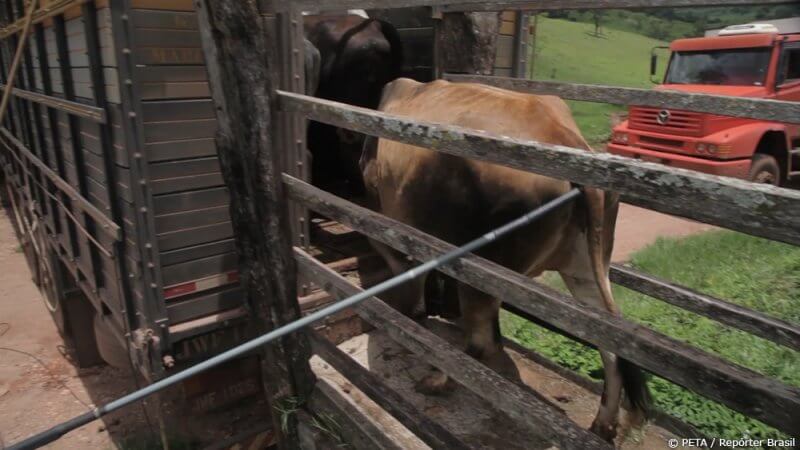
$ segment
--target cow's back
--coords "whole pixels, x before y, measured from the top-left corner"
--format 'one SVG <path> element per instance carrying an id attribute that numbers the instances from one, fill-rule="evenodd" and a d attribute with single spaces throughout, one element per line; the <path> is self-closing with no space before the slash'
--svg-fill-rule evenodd
<path id="1" fill-rule="evenodd" d="M 385 214 L 457 244 L 464 242 L 520 216 L 570 189 L 568 182 L 488 163 L 466 159 L 386 140 L 381 139 L 373 155 L 365 154 L 362 162 L 366 182 L 376 206 Z M 492 134 L 588 149 L 565 103 L 556 97 L 528 95 L 476 84 L 462 84 L 440 81 L 424 84 L 401 78 L 387 86 L 380 109 L 387 113 L 410 116 L 417 120 L 449 124 L 486 131 Z M 506 241 L 512 247 L 496 246 L 486 252 L 487 256 L 517 270 L 527 270 L 531 263 L 540 263 L 549 257 L 566 231 L 563 226 L 571 210 L 564 210 L 537 224 L 540 236 L 551 236 L 550 242 L 535 242 L 544 251 L 538 261 L 526 261 L 533 228 L 520 232 Z"/>

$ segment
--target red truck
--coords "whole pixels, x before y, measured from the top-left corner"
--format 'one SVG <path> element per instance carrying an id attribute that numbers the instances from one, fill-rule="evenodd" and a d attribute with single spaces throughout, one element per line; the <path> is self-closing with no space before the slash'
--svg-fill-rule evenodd
<path id="1" fill-rule="evenodd" d="M 627 120 L 614 128 L 608 148 L 611 153 L 722 176 L 728 176 L 781 186 L 800 177 L 800 125 L 729 117 L 678 110 L 631 106 Z M 705 37 L 675 40 L 669 47 L 672 53 L 663 83 L 655 89 L 791 101 L 800 101 L 800 18 L 733 26 L 721 30 L 708 32 Z M 655 73 L 656 60 L 654 55 L 650 70 Z"/>

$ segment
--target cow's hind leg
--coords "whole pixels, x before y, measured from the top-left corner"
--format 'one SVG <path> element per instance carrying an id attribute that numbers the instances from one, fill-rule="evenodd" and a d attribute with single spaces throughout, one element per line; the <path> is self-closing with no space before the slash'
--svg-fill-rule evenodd
<path id="1" fill-rule="evenodd" d="M 520 378 L 518 370 L 512 360 L 503 350 L 499 322 L 500 301 L 488 295 L 463 283 L 458 283 L 458 294 L 461 313 L 462 326 L 466 342 L 466 353 L 508 378 L 518 382 Z M 418 387 L 422 392 L 436 394 L 449 391 L 453 386 L 452 381 L 442 372 L 434 370 L 432 374 L 425 378 Z"/>
<path id="2" fill-rule="evenodd" d="M 622 399 L 623 383 L 631 396 L 647 395 L 643 377 L 636 377 L 637 374 L 641 374 L 640 369 L 621 359 L 611 352 L 599 350 L 604 370 L 604 386 L 598 413 L 591 427 L 591 431 L 608 441 L 612 441 L 616 437 L 619 411 Z M 578 276 L 562 271 L 561 276 L 575 299 L 583 303 L 597 308 L 608 309 L 597 282 L 590 276 Z M 619 311 L 609 311 L 616 315 Z"/>

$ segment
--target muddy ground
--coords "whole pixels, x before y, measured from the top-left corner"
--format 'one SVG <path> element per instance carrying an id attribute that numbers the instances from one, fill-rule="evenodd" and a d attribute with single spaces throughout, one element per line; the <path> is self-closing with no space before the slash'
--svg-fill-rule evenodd
<path id="1" fill-rule="evenodd" d="M 88 410 L 92 405 L 105 403 L 135 389 L 136 384 L 130 372 L 107 367 L 76 370 L 34 284 L 6 213 L 0 208 L 0 448 Z M 132 407 L 74 431 L 48 447 L 55 449 L 107 449 L 121 446 L 125 448 L 143 448 L 143 442 L 159 442 L 156 409 L 151 401 L 147 407 Z M 624 261 L 633 252 L 653 242 L 660 236 L 683 236 L 707 230 L 711 227 L 666 216 L 623 204 L 618 224 L 614 261 Z M 163 408 L 174 449 L 201 437 L 205 440 L 232 436 L 260 420 L 264 407 L 255 400 L 249 405 L 244 405 L 235 412 L 226 414 L 226 424 L 220 428 L 214 428 L 214 417 L 183 419 L 187 417 L 180 408 L 169 403 Z"/>

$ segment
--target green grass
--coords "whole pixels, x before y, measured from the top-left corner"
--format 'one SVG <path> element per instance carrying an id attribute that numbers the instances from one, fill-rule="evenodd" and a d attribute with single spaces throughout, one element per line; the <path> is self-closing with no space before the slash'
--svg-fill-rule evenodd
<path id="1" fill-rule="evenodd" d="M 648 88 L 653 86 L 649 79 L 650 50 L 655 46 L 667 45 L 661 41 L 630 32 L 604 28 L 601 37 L 594 37 L 594 25 L 549 18 L 542 16 L 538 19 L 532 79 Z M 593 145 L 605 143 L 610 135 L 610 114 L 621 111 L 625 108 L 611 105 L 581 102 L 569 102 L 577 122 L 587 140 Z"/>
<path id="2" fill-rule="evenodd" d="M 599 14 L 601 27 L 629 31 L 657 39 L 670 41 L 681 38 L 702 36 L 706 30 L 723 28 L 730 25 L 798 16 L 800 12 L 800 5 L 769 5 L 763 6 L 670 8 L 654 9 L 638 11 L 622 10 L 588 11 L 554 11 L 547 13 L 549 17 L 594 24 L 597 14 Z"/>
<path id="3" fill-rule="evenodd" d="M 631 263 L 636 268 L 706 293 L 796 324 L 800 324 L 800 248 L 793 247 L 731 232 L 712 232 L 680 240 L 661 240 L 633 256 Z M 667 335 L 794 386 L 800 386 L 800 354 L 770 342 L 733 329 L 651 298 L 620 287 L 615 287 L 615 296 L 626 318 L 645 325 Z M 716 403 L 705 399 L 660 378 L 655 377 L 649 382 L 658 407 L 695 426 L 708 436 L 736 439 L 746 436 L 754 438 L 781 437 L 779 432 Z M 538 351 L 562 365 L 592 378 L 602 379 L 601 363 L 595 351 L 531 324 L 506 312 L 501 319 L 503 333 L 509 338 Z M 558 276 L 544 276 L 545 283 L 560 289 L 565 289 Z"/>

